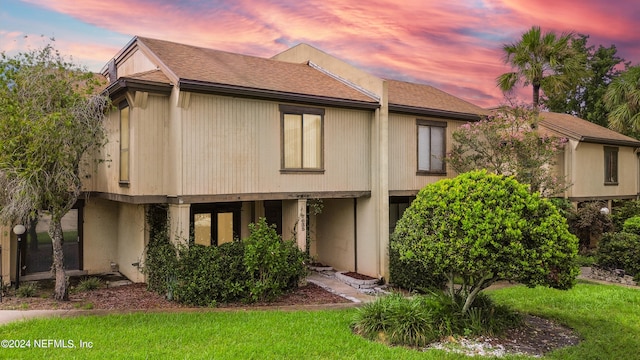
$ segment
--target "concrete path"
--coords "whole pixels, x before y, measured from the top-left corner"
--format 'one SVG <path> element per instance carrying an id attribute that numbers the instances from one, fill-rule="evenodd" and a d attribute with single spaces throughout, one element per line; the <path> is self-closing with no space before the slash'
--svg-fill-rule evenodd
<path id="1" fill-rule="evenodd" d="M 376 297 L 371 295 L 366 294 L 359 291 L 353 287 L 333 277 L 322 275 L 320 273 L 312 271 L 307 277 L 307 281 L 323 288 L 328 291 L 343 297 L 352 301 L 355 303 L 363 303 L 372 301 L 376 299 Z"/>

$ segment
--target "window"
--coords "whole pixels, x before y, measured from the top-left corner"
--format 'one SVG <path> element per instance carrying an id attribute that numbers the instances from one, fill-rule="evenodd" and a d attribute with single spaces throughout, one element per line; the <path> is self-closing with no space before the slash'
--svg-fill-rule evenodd
<path id="1" fill-rule="evenodd" d="M 323 167 L 323 125 L 324 109 L 312 108 L 306 108 L 280 105 L 281 119 L 282 156 L 281 165 L 282 171 L 322 171 Z"/>
<path id="2" fill-rule="evenodd" d="M 605 169 L 604 167 L 605 175 L 605 185 L 618 185 L 618 147 L 604 147 L 604 155 Z"/>
<path id="3" fill-rule="evenodd" d="M 128 184 L 130 179 L 129 173 L 130 145 L 130 129 L 129 125 L 130 121 L 130 113 L 128 103 L 124 101 L 119 105 L 120 125 L 120 154 L 119 177 L 121 184 Z"/>
<path id="4" fill-rule="evenodd" d="M 445 139 L 447 122 L 421 120 L 417 120 L 417 142 L 418 174 L 446 174 L 445 164 L 444 159 L 445 155 L 446 143 Z"/>
<path id="5" fill-rule="evenodd" d="M 194 243 L 207 246 L 214 245 L 221 245 L 232 241 L 239 236 L 240 232 L 242 203 L 224 203 L 222 204 L 195 204 L 191 206 L 191 215 L 192 237 Z"/>

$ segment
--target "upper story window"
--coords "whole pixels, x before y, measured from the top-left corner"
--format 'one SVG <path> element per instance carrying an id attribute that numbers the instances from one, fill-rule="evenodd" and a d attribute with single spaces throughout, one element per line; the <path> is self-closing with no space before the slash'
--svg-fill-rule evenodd
<path id="1" fill-rule="evenodd" d="M 119 173 L 119 180 L 121 184 L 128 184 L 130 179 L 130 113 L 130 109 L 127 101 L 122 101 L 119 106 L 120 128 L 120 140 Z"/>
<path id="2" fill-rule="evenodd" d="M 417 151 L 418 165 L 417 174 L 446 174 L 445 161 L 444 161 L 446 150 L 446 131 L 447 123 L 439 121 L 419 120 L 417 122 Z"/>
<path id="3" fill-rule="evenodd" d="M 618 185 L 618 147 L 608 147 L 604 146 L 604 159 L 605 165 L 604 169 L 605 173 L 605 185 Z"/>
<path id="4" fill-rule="evenodd" d="M 316 108 L 310 108 L 282 105 L 280 106 L 281 118 L 281 171 L 323 171 L 323 131 L 324 109 Z"/>

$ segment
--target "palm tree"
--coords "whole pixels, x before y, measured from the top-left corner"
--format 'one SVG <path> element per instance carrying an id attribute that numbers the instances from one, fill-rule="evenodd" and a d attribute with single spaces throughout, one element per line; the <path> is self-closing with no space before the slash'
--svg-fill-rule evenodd
<path id="1" fill-rule="evenodd" d="M 640 65 L 632 66 L 615 78 L 608 87 L 604 97 L 605 104 L 609 113 L 608 119 L 610 128 L 631 135 L 636 135 L 640 134 Z"/>
<path id="2" fill-rule="evenodd" d="M 530 30 L 524 33 L 519 42 L 503 45 L 504 62 L 511 65 L 513 71 L 500 75 L 497 79 L 497 84 L 503 92 L 512 91 L 517 84 L 521 82 L 524 86 L 533 85 L 533 103 L 536 108 L 540 102 L 540 90 L 557 91 L 565 89 L 569 87 L 573 79 L 583 74 L 585 70 L 584 62 L 581 55 L 570 45 L 574 38 L 574 33 L 564 33 L 558 37 L 553 31 L 542 34 L 539 26 L 533 26 Z"/>

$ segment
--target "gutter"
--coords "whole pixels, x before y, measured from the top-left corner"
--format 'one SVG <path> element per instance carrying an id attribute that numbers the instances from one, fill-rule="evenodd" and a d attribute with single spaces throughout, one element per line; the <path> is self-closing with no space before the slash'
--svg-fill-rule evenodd
<path id="1" fill-rule="evenodd" d="M 129 90 L 134 91 L 138 91 L 156 93 L 165 95 L 169 95 L 172 91 L 173 85 L 167 83 L 163 83 L 141 80 L 131 79 L 124 77 L 118 79 L 110 84 L 103 92 L 112 97 Z"/>

